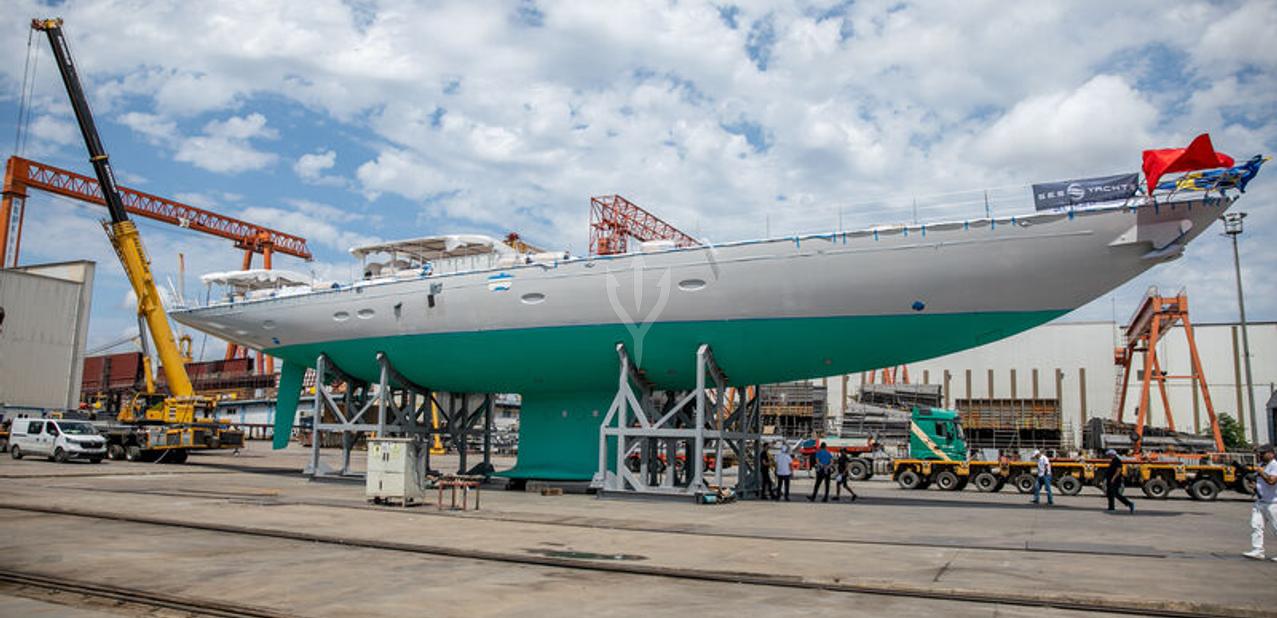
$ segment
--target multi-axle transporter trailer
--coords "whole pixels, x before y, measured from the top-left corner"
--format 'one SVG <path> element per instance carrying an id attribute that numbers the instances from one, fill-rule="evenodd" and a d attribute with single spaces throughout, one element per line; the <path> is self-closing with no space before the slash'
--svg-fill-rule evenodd
<path id="1" fill-rule="evenodd" d="M 901 459 L 893 462 L 893 477 L 903 489 L 924 489 L 934 484 L 938 489 L 954 491 L 964 489 L 970 482 L 981 492 L 997 492 L 1009 483 L 1021 493 L 1030 493 L 1036 483 L 1036 461 L 955 461 L 916 459 Z M 1123 461 L 1122 476 L 1127 486 L 1140 488 L 1151 499 L 1165 499 L 1174 489 L 1184 489 L 1194 500 L 1214 501 L 1226 488 L 1248 495 L 1254 492 L 1255 471 L 1239 465 L 1206 464 L 1186 464 L 1177 462 Z M 1053 460 L 1053 487 L 1063 495 L 1077 495 L 1086 485 L 1103 489 L 1109 460 Z"/>
<path id="2" fill-rule="evenodd" d="M 934 484 L 940 490 L 959 491 L 972 482 L 980 492 L 997 492 L 1009 483 L 1022 493 L 1031 492 L 1036 484 L 1036 461 L 970 461 L 966 459 L 967 447 L 957 413 L 953 410 L 933 409 L 914 409 L 910 424 L 910 458 L 892 461 L 892 477 L 903 489 L 924 489 Z M 1150 499 L 1165 499 L 1174 489 L 1184 489 L 1195 500 L 1213 501 L 1227 488 L 1249 495 L 1254 492 L 1256 474 L 1254 468 L 1240 465 L 1211 463 L 1191 464 L 1178 461 L 1131 460 L 1123 462 L 1121 475 L 1128 486 L 1140 488 Z M 1052 461 L 1053 485 L 1063 495 L 1077 495 L 1087 485 L 1103 488 L 1109 460 L 1074 460 L 1058 459 Z"/>

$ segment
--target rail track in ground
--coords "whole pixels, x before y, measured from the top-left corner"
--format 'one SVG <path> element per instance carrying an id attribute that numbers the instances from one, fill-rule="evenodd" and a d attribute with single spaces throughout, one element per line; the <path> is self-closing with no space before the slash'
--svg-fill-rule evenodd
<path id="1" fill-rule="evenodd" d="M 268 618 L 294 618 L 295 615 L 259 607 L 219 600 L 174 595 L 98 582 L 75 579 L 40 573 L 23 572 L 0 568 L 0 584 L 56 592 L 97 599 L 105 599 L 142 608 L 173 610 L 196 616 Z"/>
<path id="2" fill-rule="evenodd" d="M 976 604 L 1045 608 L 1068 611 L 1179 618 L 1218 618 L 1235 616 L 1246 609 L 1191 603 L 1102 598 L 1065 594 L 1034 594 L 938 588 L 875 582 L 816 581 L 799 577 L 765 573 L 675 568 L 639 563 L 534 554 L 521 554 L 321 534 L 211 522 L 198 522 L 83 509 L 0 503 L 0 509 L 235 535 L 338 546 L 516 565 L 712 583 L 821 591 L 854 595 L 862 594 Z M 283 616 L 270 610 L 209 602 L 203 607 L 200 600 L 184 599 L 142 591 L 130 591 L 139 593 L 142 604 L 163 603 L 187 604 L 189 608 L 174 608 L 211 615 Z M 106 596 L 128 591 L 93 583 Z M 210 613 L 217 611 L 237 611 L 241 613 Z M 97 594 L 80 590 L 71 590 L 83 594 Z M 264 613 L 244 613 L 246 609 Z"/>

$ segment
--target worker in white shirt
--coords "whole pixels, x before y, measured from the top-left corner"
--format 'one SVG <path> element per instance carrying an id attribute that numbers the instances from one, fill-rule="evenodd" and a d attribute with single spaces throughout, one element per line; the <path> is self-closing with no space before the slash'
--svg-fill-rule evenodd
<path id="1" fill-rule="evenodd" d="M 1259 448 L 1260 463 L 1256 479 L 1256 499 L 1254 503 L 1251 517 L 1252 539 L 1252 550 L 1244 553 L 1244 557 L 1260 560 L 1265 559 L 1264 528 L 1266 523 L 1277 535 L 1277 458 L 1275 458 L 1273 445 L 1267 444 Z M 1277 562 L 1277 556 L 1272 559 Z"/>
<path id="2" fill-rule="evenodd" d="M 792 459 L 787 445 L 782 445 L 780 453 L 776 456 L 775 460 L 777 480 L 777 485 L 773 500 L 779 500 L 783 498 L 786 501 L 790 501 L 789 493 L 792 476 Z"/>
<path id="3" fill-rule="evenodd" d="M 1031 502 L 1034 504 L 1039 504 L 1040 491 L 1044 486 L 1046 490 L 1047 500 L 1047 505 L 1053 505 L 1052 482 L 1052 474 L 1051 463 L 1047 455 L 1038 450 L 1034 450 L 1032 457 L 1037 460 L 1037 475 Z"/>

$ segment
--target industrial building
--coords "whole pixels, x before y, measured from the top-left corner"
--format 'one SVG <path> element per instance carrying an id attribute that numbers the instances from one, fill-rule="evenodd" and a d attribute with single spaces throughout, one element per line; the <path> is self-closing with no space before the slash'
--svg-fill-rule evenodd
<path id="1" fill-rule="evenodd" d="M 991 344 L 906 366 L 912 383 L 940 385 L 943 405 L 960 409 L 977 402 L 1058 407 L 1064 443 L 1081 444 L 1082 429 L 1089 418 L 1113 418 L 1121 369 L 1114 361 L 1114 348 L 1118 345 L 1121 327 L 1113 321 L 1054 322 Z M 1210 395 L 1217 413 L 1230 415 L 1244 425 L 1249 442 L 1260 443 L 1274 440 L 1274 411 L 1266 404 L 1277 390 L 1277 322 L 1255 322 L 1248 324 L 1254 387 L 1255 417 L 1251 419 L 1246 391 L 1238 323 L 1197 324 L 1193 327 Z M 1209 422 L 1201 396 L 1196 396 L 1188 380 L 1167 380 L 1167 388 L 1176 425 L 1181 431 L 1208 432 Z M 854 374 L 817 380 L 829 388 L 830 428 L 840 427 L 843 413 L 854 407 L 861 386 L 869 381 L 869 374 Z M 1157 346 L 1163 371 L 1174 376 L 1189 373 L 1189 353 L 1183 329 L 1174 329 Z M 1126 405 L 1126 420 L 1133 422 L 1139 394 L 1137 358 Z M 1151 396 L 1150 425 L 1165 426 L 1165 415 L 1159 397 Z"/>
<path id="2" fill-rule="evenodd" d="M 79 405 L 83 355 L 89 320 L 95 265 L 92 261 L 70 261 L 0 269 L 0 410 L 7 413 L 73 409 Z"/>

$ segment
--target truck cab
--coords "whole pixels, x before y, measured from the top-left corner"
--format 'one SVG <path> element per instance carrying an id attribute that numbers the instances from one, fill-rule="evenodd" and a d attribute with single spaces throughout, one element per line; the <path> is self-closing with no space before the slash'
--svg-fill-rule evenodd
<path id="1" fill-rule="evenodd" d="M 914 408 L 911 415 L 910 432 L 910 457 L 914 459 L 949 461 L 965 461 L 967 454 L 967 447 L 957 411 L 938 408 Z"/>

